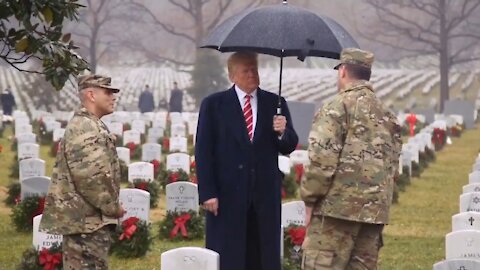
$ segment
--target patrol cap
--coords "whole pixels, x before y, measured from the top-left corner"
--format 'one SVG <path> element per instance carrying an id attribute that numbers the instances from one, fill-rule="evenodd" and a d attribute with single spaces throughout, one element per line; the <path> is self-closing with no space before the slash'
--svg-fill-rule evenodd
<path id="1" fill-rule="evenodd" d="M 356 48 L 346 48 L 342 50 L 340 57 L 340 63 L 334 67 L 334 69 L 338 69 L 339 68 L 341 64 L 352 64 L 362 66 L 366 68 L 371 69 L 374 59 L 374 55 L 372 52 L 366 51 Z"/>
<path id="2" fill-rule="evenodd" d="M 86 75 L 80 76 L 77 78 L 78 86 L 78 91 L 80 91 L 86 88 L 91 87 L 97 87 L 101 88 L 108 89 L 115 93 L 117 93 L 121 90 L 119 88 L 113 87 L 111 85 L 111 78 L 109 77 L 104 76 L 100 75 L 90 74 L 91 75 Z"/>

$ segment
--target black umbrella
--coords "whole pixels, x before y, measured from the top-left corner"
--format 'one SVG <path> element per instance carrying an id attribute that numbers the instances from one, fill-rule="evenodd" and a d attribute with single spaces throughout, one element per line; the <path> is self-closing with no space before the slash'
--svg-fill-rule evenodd
<path id="1" fill-rule="evenodd" d="M 343 48 L 352 47 L 358 47 L 357 43 L 343 27 L 330 18 L 318 15 L 308 10 L 288 4 L 286 0 L 283 4 L 259 7 L 254 9 L 250 9 L 229 18 L 214 29 L 206 39 L 201 48 L 211 48 L 223 52 L 230 52 L 247 50 L 280 57 L 279 107 L 280 109 L 282 79 L 283 57 L 295 56 L 302 61 L 308 56 L 314 56 L 338 59 Z"/>

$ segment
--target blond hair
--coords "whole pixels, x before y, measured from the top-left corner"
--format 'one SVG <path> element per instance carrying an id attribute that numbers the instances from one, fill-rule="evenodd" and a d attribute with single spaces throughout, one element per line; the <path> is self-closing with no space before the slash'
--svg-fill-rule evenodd
<path id="1" fill-rule="evenodd" d="M 258 64 L 258 54 L 254 52 L 246 51 L 242 51 L 240 52 L 236 52 L 229 56 L 227 63 L 228 71 L 229 75 L 234 73 L 234 67 L 239 63 L 243 63 L 253 61 Z"/>

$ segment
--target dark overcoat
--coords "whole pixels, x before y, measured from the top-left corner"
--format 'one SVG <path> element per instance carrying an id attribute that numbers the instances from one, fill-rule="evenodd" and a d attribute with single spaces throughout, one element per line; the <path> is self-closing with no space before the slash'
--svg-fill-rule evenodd
<path id="1" fill-rule="evenodd" d="M 287 128 L 281 139 L 273 129 L 273 118 L 277 111 L 278 95 L 258 89 L 257 94 L 258 102 L 257 119 L 253 141 L 249 140 L 242 110 L 234 87 L 228 90 L 210 95 L 201 104 L 195 149 L 200 203 L 215 197 L 219 199 L 219 212 L 217 216 L 207 212 L 206 223 L 206 247 L 220 253 L 220 270 L 245 270 L 247 230 L 247 207 L 253 205 L 257 213 L 261 258 L 263 270 L 280 270 L 280 237 L 281 215 L 281 176 L 278 166 L 278 154 L 290 154 L 296 147 L 299 138 L 293 128 L 291 117 L 285 101 L 282 97 L 282 111 L 287 119 Z"/>

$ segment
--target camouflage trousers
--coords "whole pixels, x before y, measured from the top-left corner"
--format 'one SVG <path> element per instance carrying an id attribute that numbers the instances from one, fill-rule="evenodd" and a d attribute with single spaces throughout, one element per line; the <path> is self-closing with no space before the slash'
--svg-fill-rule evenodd
<path id="1" fill-rule="evenodd" d="M 108 269 L 108 254 L 112 241 L 112 231 L 110 226 L 105 226 L 100 229 L 91 233 L 87 233 L 68 235 L 63 235 L 63 270 L 104 270 Z"/>
<path id="2" fill-rule="evenodd" d="M 324 270 L 328 269 L 337 270 L 373 270 L 377 269 L 377 262 L 379 250 L 383 246 L 382 235 L 383 225 L 362 223 L 350 221 L 324 216 L 313 216 L 303 244 L 303 250 L 302 269 L 307 270 Z"/>

